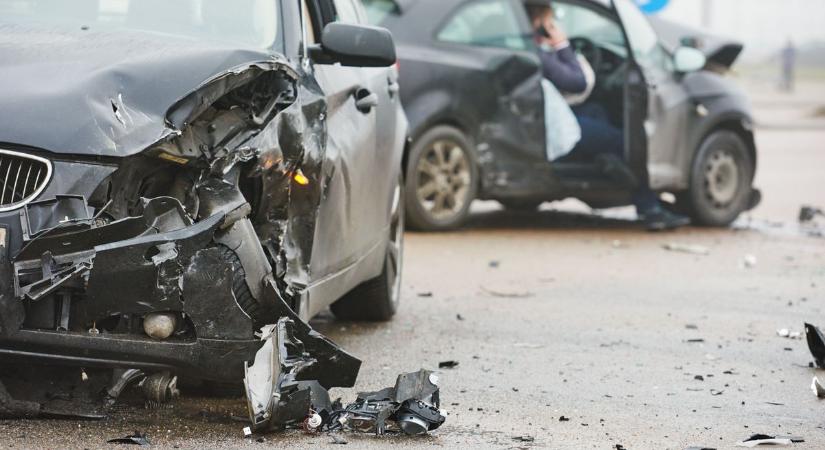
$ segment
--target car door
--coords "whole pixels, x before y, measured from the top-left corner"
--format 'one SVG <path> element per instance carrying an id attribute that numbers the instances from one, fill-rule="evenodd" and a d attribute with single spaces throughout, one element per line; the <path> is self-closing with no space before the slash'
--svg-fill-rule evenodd
<path id="1" fill-rule="evenodd" d="M 527 157 L 531 160 L 543 160 L 545 152 L 544 110 L 541 86 L 541 71 L 526 16 L 519 0 L 470 0 L 459 4 L 436 33 L 435 42 L 442 50 L 455 53 L 454 61 L 466 72 L 466 77 L 457 77 L 457 86 L 450 86 L 459 92 L 483 86 L 490 88 L 467 93 L 460 97 L 472 99 L 472 104 L 463 106 L 474 109 L 478 121 L 479 136 L 475 136 L 481 149 L 486 146 L 495 147 L 499 154 Z"/>
<path id="2" fill-rule="evenodd" d="M 342 276 L 362 259 L 387 239 L 384 230 L 388 216 L 379 205 L 389 204 L 388 198 L 391 188 L 386 180 L 386 168 L 393 155 L 389 142 L 395 126 L 395 110 L 389 106 L 388 68 L 345 67 L 339 64 L 314 66 L 315 77 L 327 100 L 326 125 L 326 154 L 323 166 L 325 184 L 317 218 L 313 251 L 310 267 L 312 283 L 321 284 L 329 280 L 337 280 L 333 286 L 313 290 L 309 300 L 310 315 L 320 310 L 362 280 Z M 334 0 L 335 20 L 350 23 L 363 23 L 354 0 Z M 318 40 L 320 33 L 316 28 L 313 39 Z M 311 45 L 313 36 L 307 36 Z M 384 128 L 379 132 L 378 123 Z"/>
<path id="3" fill-rule="evenodd" d="M 647 176 L 653 189 L 674 185 L 681 177 L 680 170 L 682 158 L 690 157 L 686 139 L 680 139 L 688 128 L 693 106 L 688 93 L 673 70 L 671 56 L 661 45 L 657 34 L 637 6 L 626 0 L 613 0 L 614 7 L 620 18 L 630 50 L 629 67 L 625 92 L 626 147 L 631 165 L 639 176 Z"/>

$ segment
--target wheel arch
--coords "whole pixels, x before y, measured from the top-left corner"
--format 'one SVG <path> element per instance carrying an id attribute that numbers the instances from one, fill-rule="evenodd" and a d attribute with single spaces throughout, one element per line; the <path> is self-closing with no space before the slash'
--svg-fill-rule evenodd
<path id="1" fill-rule="evenodd" d="M 729 131 L 734 133 L 741 138 L 747 147 L 749 156 L 753 164 L 754 172 L 756 172 L 758 159 L 756 144 L 755 140 L 753 119 L 747 114 L 739 111 L 733 111 L 725 114 L 719 114 L 712 120 L 707 121 L 699 130 L 692 141 L 690 158 L 688 158 L 688 165 L 685 172 L 687 175 L 688 179 L 693 168 L 700 149 L 707 138 L 714 133 L 720 131 Z"/>

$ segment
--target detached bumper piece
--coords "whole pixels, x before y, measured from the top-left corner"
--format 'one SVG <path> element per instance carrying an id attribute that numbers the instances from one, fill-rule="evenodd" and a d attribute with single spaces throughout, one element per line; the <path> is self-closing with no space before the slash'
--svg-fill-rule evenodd
<path id="1" fill-rule="evenodd" d="M 308 431 L 346 431 L 371 432 L 380 435 L 387 433 L 422 434 L 436 429 L 446 421 L 446 413 L 440 409 L 438 378 L 435 373 L 423 370 L 398 376 L 395 386 L 378 391 L 359 394 L 356 401 L 344 407 L 338 401 L 331 403 L 325 387 L 319 381 L 304 378 L 305 369 L 318 363 L 313 357 L 305 352 L 302 342 L 295 337 L 293 320 L 284 317 L 275 325 L 268 325 L 262 329 L 261 338 L 264 342 L 252 365 L 247 363 L 245 369 L 245 384 L 252 431 L 260 432 L 296 428 L 302 428 Z"/>

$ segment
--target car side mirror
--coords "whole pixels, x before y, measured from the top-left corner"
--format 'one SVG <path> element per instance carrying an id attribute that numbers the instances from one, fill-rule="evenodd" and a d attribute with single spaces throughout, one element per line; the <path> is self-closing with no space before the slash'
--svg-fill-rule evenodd
<path id="1" fill-rule="evenodd" d="M 310 55 L 317 64 L 330 64 L 339 63 L 344 66 L 359 67 L 388 67 L 395 64 L 397 58 L 393 37 L 388 29 L 377 27 L 334 22 L 326 25 L 322 33 L 320 45 L 315 45 L 310 48 Z"/>
<path id="2" fill-rule="evenodd" d="M 676 49 L 673 56 L 673 59 L 675 70 L 680 73 L 686 73 L 698 71 L 705 67 L 707 60 L 703 52 L 695 48 L 682 46 Z"/>

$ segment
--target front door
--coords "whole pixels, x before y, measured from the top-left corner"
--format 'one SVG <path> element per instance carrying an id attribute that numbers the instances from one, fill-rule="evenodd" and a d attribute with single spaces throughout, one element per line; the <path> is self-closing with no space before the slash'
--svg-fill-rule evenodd
<path id="1" fill-rule="evenodd" d="M 691 116 L 692 104 L 689 96 L 673 70 L 671 56 L 662 46 L 655 31 L 638 7 L 628 0 L 613 0 L 614 7 L 621 20 L 630 49 L 629 67 L 625 92 L 626 144 L 629 162 L 638 175 L 646 177 L 654 188 L 674 185 L 680 178 L 681 159 L 690 153 L 685 139 L 673 139 L 677 136 L 683 135 Z"/>

